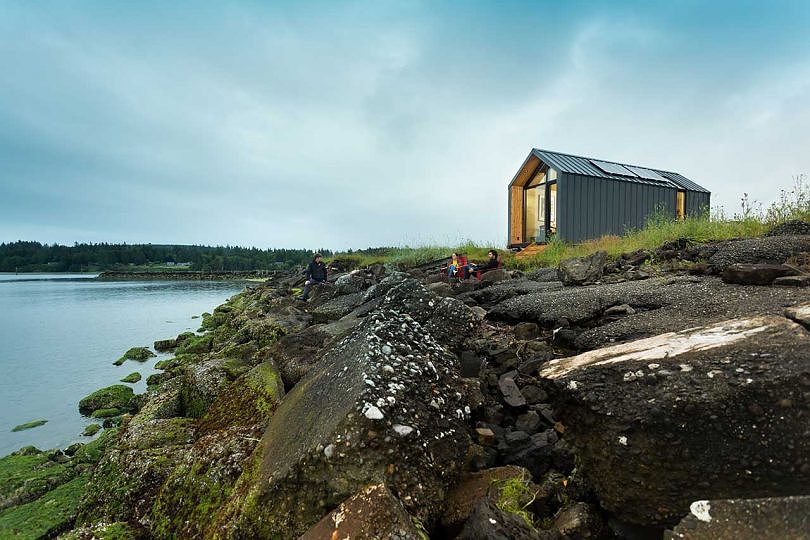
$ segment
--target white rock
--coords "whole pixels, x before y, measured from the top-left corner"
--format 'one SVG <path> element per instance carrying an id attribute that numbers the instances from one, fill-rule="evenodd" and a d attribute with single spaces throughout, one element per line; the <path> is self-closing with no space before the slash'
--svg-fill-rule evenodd
<path id="1" fill-rule="evenodd" d="M 401 436 L 405 436 L 409 434 L 414 431 L 414 428 L 410 426 L 398 424 L 394 424 L 393 429 L 397 434 Z"/>

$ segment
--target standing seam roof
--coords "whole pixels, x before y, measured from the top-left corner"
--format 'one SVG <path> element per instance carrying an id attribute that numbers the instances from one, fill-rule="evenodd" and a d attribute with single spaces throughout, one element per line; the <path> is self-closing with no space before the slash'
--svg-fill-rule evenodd
<path id="1" fill-rule="evenodd" d="M 659 186 L 666 186 L 700 192 L 709 193 L 709 191 L 680 174 L 636 165 L 631 166 L 649 169 L 668 179 L 668 184 L 636 177 L 616 175 L 604 172 L 588 160 L 597 158 L 589 158 L 534 148 L 531 152 L 544 162 L 565 173 L 591 176 L 619 180 L 627 182 Z M 597 160 L 624 166 L 625 164 L 603 160 Z"/>

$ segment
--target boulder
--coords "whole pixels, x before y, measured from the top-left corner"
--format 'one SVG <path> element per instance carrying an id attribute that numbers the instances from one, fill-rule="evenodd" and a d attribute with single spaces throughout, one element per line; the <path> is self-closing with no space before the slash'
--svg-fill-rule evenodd
<path id="1" fill-rule="evenodd" d="M 521 502 L 528 503 L 538 496 L 539 488 L 530 482 L 531 475 L 528 470 L 517 466 L 512 465 L 503 467 L 492 468 L 477 472 L 466 474 L 449 493 L 445 501 L 445 508 L 442 514 L 440 525 L 440 531 L 443 537 L 455 537 L 481 500 L 489 499 L 498 504 L 504 483 L 509 480 L 520 483 L 525 483 L 526 488 L 525 493 L 527 500 Z"/>
<path id="2" fill-rule="evenodd" d="M 366 282 L 362 274 L 358 273 L 348 273 L 337 278 L 335 282 L 335 292 L 339 295 L 358 293 L 362 291 L 366 288 Z"/>
<path id="3" fill-rule="evenodd" d="M 322 348 L 332 339 L 331 335 L 323 330 L 321 325 L 315 325 L 296 333 L 285 335 L 267 351 L 268 358 L 278 366 L 282 378 L 287 388 L 292 388 L 309 370 L 316 363 Z"/>
<path id="4" fill-rule="evenodd" d="M 559 278 L 558 273 L 556 268 L 541 268 L 526 274 L 525 277 L 526 279 L 538 282 L 558 282 Z"/>
<path id="5" fill-rule="evenodd" d="M 769 285 L 777 278 L 793 275 L 797 273 L 793 268 L 780 264 L 746 264 L 736 263 L 728 266 L 724 269 L 721 275 L 723 282 L 733 284 L 756 285 Z"/>
<path id="6" fill-rule="evenodd" d="M 585 540 L 590 539 L 597 540 L 607 536 L 607 528 L 604 520 L 595 506 L 582 502 L 576 502 L 563 507 L 554 518 L 554 527 L 568 540 Z"/>
<path id="7" fill-rule="evenodd" d="M 224 367 L 226 361 L 218 358 L 199 363 L 186 365 L 182 368 L 181 377 L 180 400 L 183 416 L 198 418 L 202 417 L 209 407 L 229 383 L 227 373 Z"/>
<path id="8" fill-rule="evenodd" d="M 767 498 L 753 499 L 705 500 L 693 502 L 690 506 L 690 513 L 671 531 L 665 533 L 664 540 L 692 540 L 733 538 L 737 540 L 786 539 L 807 538 L 810 533 L 810 496 Z"/>
<path id="9" fill-rule="evenodd" d="M 563 285 L 558 281 L 550 282 L 541 282 L 533 281 L 523 278 L 519 278 L 500 282 L 488 287 L 479 289 L 469 292 L 457 295 L 457 298 L 463 301 L 471 300 L 479 304 L 486 306 L 490 306 L 516 296 L 520 296 L 531 293 L 562 289 Z"/>
<path id="10" fill-rule="evenodd" d="M 810 385 L 810 333 L 796 323 L 782 317 L 764 316 L 737 319 L 591 351 L 574 357 L 551 361 L 540 371 L 540 376 L 553 383 L 557 394 L 557 416 L 565 428 L 566 440 L 574 447 L 583 473 L 603 507 L 624 521 L 649 526 L 671 526 L 687 512 L 691 502 L 697 499 L 766 497 L 804 494 L 810 482 L 810 416 L 805 393 Z"/>
<path id="11" fill-rule="evenodd" d="M 730 241 L 717 246 L 716 250 L 709 258 L 709 264 L 715 269 L 720 272 L 730 265 L 739 263 L 748 264 L 783 264 L 790 257 L 802 252 L 810 251 L 810 236 L 803 235 L 801 236 L 777 236 Z"/>
<path id="12" fill-rule="evenodd" d="M 521 340 L 531 340 L 536 339 L 539 335 L 540 330 L 539 326 L 535 323 L 528 322 L 524 322 L 516 325 L 514 329 L 514 334 L 516 339 Z"/>
<path id="13" fill-rule="evenodd" d="M 804 303 L 799 305 L 790 307 L 785 310 L 785 316 L 790 319 L 802 325 L 810 331 L 810 303 Z"/>
<path id="14" fill-rule="evenodd" d="M 456 540 L 562 540 L 561 535 L 555 531 L 538 531 L 522 517 L 502 510 L 493 502 L 489 500 L 483 500 L 477 505 Z"/>
<path id="15" fill-rule="evenodd" d="M 797 275 L 793 276 L 778 277 L 771 283 L 775 286 L 796 287 L 802 288 L 806 287 L 810 287 L 810 275 Z"/>
<path id="16" fill-rule="evenodd" d="M 384 484 L 375 484 L 364 489 L 344 502 L 301 536 L 299 540 L 316 540 L 346 538 L 352 539 L 422 540 L 428 536 L 421 527 L 411 519 L 401 503 Z"/>
<path id="17" fill-rule="evenodd" d="M 101 409 L 119 409 L 123 411 L 131 410 L 133 402 L 134 394 L 132 387 L 118 384 L 100 389 L 83 398 L 79 403 L 79 411 L 82 415 L 89 416 L 94 412 Z"/>
<path id="18" fill-rule="evenodd" d="M 489 285 L 506 280 L 511 279 L 511 277 L 508 271 L 498 268 L 500 269 L 494 269 L 483 273 L 480 280 L 482 284 Z"/>
<path id="19" fill-rule="evenodd" d="M 123 430 L 117 443 L 106 450 L 88 482 L 87 491 L 80 505 L 77 524 L 86 525 L 103 521 L 124 521 L 143 524 L 148 523 L 152 505 L 159 490 L 170 473 L 188 450 L 195 437 L 194 419 L 175 418 L 163 420 L 152 420 L 137 424 L 129 423 Z"/>
<path id="20" fill-rule="evenodd" d="M 325 302 L 312 310 L 311 312 L 316 322 L 325 322 L 339 319 L 351 312 L 363 302 L 363 292 L 357 292 L 339 296 Z"/>
<path id="21" fill-rule="evenodd" d="M 561 261 L 558 268 L 558 279 L 566 285 L 582 285 L 594 283 L 600 280 L 603 274 L 604 265 L 607 260 L 607 253 L 604 251 L 598 251 L 588 256 L 571 258 Z"/>
<path id="22" fill-rule="evenodd" d="M 452 287 L 448 282 L 439 282 L 431 283 L 427 285 L 428 290 L 440 297 L 447 297 L 454 296 L 454 292 Z"/>
<path id="23" fill-rule="evenodd" d="M 810 224 L 806 221 L 796 219 L 788 221 L 775 226 L 769 232 L 765 234 L 766 237 L 777 236 L 785 236 L 810 235 Z"/>
<path id="24" fill-rule="evenodd" d="M 457 358 L 434 340 L 421 324 L 408 315 L 387 309 L 370 314 L 357 329 L 330 349 L 319 362 L 283 399 L 263 436 L 256 467 L 242 477 L 234 492 L 238 495 L 222 508 L 216 524 L 224 537 L 264 536 L 265 537 L 302 535 L 331 509 L 366 486 L 383 481 L 397 494 L 409 513 L 428 526 L 439 514 L 446 490 L 454 481 L 464 463 L 457 456 L 465 455 L 470 440 L 466 425 L 469 410 L 462 397 L 464 389 Z"/>
<path id="25" fill-rule="evenodd" d="M 168 339 L 164 340 L 159 340 L 154 342 L 153 346 L 156 351 L 161 352 L 170 351 L 176 348 L 178 344 L 177 339 Z"/>

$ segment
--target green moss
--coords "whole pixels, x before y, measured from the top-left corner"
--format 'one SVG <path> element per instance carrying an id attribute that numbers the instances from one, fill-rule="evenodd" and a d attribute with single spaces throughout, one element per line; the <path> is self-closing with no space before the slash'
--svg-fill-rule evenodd
<path id="1" fill-rule="evenodd" d="M 82 434 L 84 436 L 92 436 L 99 432 L 101 430 L 101 426 L 98 424 L 93 424 L 87 425 Z"/>
<path id="2" fill-rule="evenodd" d="M 522 477 L 520 478 L 511 478 L 501 481 L 496 481 L 495 484 L 498 491 L 498 496 L 497 507 L 503 511 L 517 516 L 523 519 L 528 525 L 533 527 L 534 517 L 532 513 L 527 510 L 535 501 L 536 495 L 529 487 L 530 480 Z"/>
<path id="3" fill-rule="evenodd" d="M 202 322 L 200 328 L 201 331 L 210 331 L 226 324 L 231 318 L 228 312 L 217 312 L 216 309 L 214 314 L 207 316 L 203 315 Z"/>
<path id="4" fill-rule="evenodd" d="M 99 409 L 94 411 L 90 416 L 93 418 L 111 418 L 122 414 L 121 410 L 116 408 L 106 408 L 104 409 Z"/>
<path id="5" fill-rule="evenodd" d="M 105 451 L 115 443 L 119 430 L 118 428 L 107 430 L 96 439 L 90 442 L 77 451 L 73 459 L 78 463 L 97 463 L 102 458 Z"/>
<path id="6" fill-rule="evenodd" d="M 53 536 L 69 528 L 75 520 L 79 502 L 85 490 L 87 478 L 82 476 L 74 479 L 56 488 L 34 501 L 8 509 L 0 513 L 0 538 L 41 538 Z"/>
<path id="7" fill-rule="evenodd" d="M 48 420 L 40 419 L 41 420 L 36 420 L 15 426 L 11 431 L 13 432 L 17 432 L 34 428 L 44 425 L 48 422 Z"/>
<path id="8" fill-rule="evenodd" d="M 165 340 L 158 340 L 153 343 L 153 346 L 155 350 L 160 352 L 164 351 L 168 351 L 175 348 L 177 345 L 177 339 L 167 339 Z"/>
<path id="9" fill-rule="evenodd" d="M 148 359 L 157 356 L 146 347 L 133 347 L 126 351 L 119 359 L 114 362 L 114 365 L 122 365 L 127 360 L 133 360 L 142 362 Z"/>
<path id="10" fill-rule="evenodd" d="M 142 377 L 140 373 L 138 372 L 133 372 L 120 380 L 121 382 L 128 383 L 136 383 L 140 381 Z"/>
<path id="11" fill-rule="evenodd" d="M 250 426 L 269 421 L 284 393 L 282 380 L 275 366 L 270 363 L 262 363 L 232 383 L 220 395 L 207 411 L 200 424 L 200 431 L 205 433 L 234 426 Z"/>
<path id="12" fill-rule="evenodd" d="M 110 409 L 115 408 L 123 410 L 131 410 L 134 394 L 132 388 L 124 385 L 113 385 L 96 391 L 82 399 L 79 403 L 79 409 L 80 413 L 86 416 L 91 414 L 98 409 Z"/>
<path id="13" fill-rule="evenodd" d="M 69 480 L 74 476 L 72 470 L 65 465 L 50 461 L 45 453 L 36 453 L 23 455 L 13 454 L 0 459 L 0 501 L 4 505 L 25 503 L 38 497 L 57 486 Z"/>
<path id="14" fill-rule="evenodd" d="M 208 334 L 201 336 L 195 336 L 183 341 L 178 347 L 176 351 L 178 354 L 191 353 L 199 354 L 200 353 L 210 352 L 213 341 L 213 335 Z"/>

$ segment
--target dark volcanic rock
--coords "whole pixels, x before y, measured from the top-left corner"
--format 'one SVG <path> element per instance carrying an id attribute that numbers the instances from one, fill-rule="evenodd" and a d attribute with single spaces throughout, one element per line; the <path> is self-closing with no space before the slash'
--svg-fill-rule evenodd
<path id="1" fill-rule="evenodd" d="M 316 324 L 300 332 L 286 335 L 280 338 L 278 342 L 272 345 L 267 352 L 268 356 L 278 367 L 286 387 L 291 388 L 305 375 L 317 361 L 322 349 L 333 337 Z"/>
<path id="2" fill-rule="evenodd" d="M 366 287 L 366 282 L 363 276 L 358 273 L 350 273 L 338 277 L 335 282 L 335 290 L 336 294 L 343 295 L 362 292 Z"/>
<path id="3" fill-rule="evenodd" d="M 769 285 L 777 278 L 797 274 L 796 270 L 784 265 L 768 264 L 733 264 L 726 267 L 721 274 L 722 280 L 726 283 L 750 285 Z"/>
<path id="4" fill-rule="evenodd" d="M 810 251 L 810 236 L 778 236 L 746 239 L 726 242 L 718 246 L 715 253 L 708 258 L 711 266 L 720 271 L 733 264 L 741 263 L 748 264 L 783 264 L 790 257 L 799 253 Z"/>
<path id="5" fill-rule="evenodd" d="M 562 289 L 563 285 L 558 281 L 541 283 L 523 278 L 519 278 L 500 282 L 488 287 L 457 295 L 457 298 L 463 301 L 470 300 L 484 306 L 492 305 L 510 298 L 536 292 Z"/>
<path id="6" fill-rule="evenodd" d="M 483 500 L 477 505 L 457 538 L 459 540 L 543 540 L 562 539 L 559 533 L 548 531 L 537 531 L 520 516 L 501 511 L 495 503 L 489 500 Z"/>
<path id="7" fill-rule="evenodd" d="M 555 383 L 558 394 L 557 413 L 566 428 L 566 440 L 574 445 L 582 470 L 603 506 L 623 520 L 643 525 L 672 525 L 687 512 L 693 500 L 734 497 L 742 498 L 804 494 L 810 481 L 810 413 L 806 396 L 810 385 L 810 332 L 782 317 L 765 316 L 734 320 L 593 351 L 565 359 L 553 360 L 539 373 Z"/>
<path id="8" fill-rule="evenodd" d="M 566 539 L 575 540 L 583 540 L 590 539 L 597 540 L 606 536 L 607 528 L 603 519 L 596 508 L 584 502 L 578 502 L 569 505 L 561 509 L 554 519 L 554 524 L 558 531 L 563 534 Z"/>
<path id="9" fill-rule="evenodd" d="M 438 344 L 412 316 L 388 310 L 371 313 L 359 328 L 328 351 L 318 364 L 287 394 L 274 415 L 264 435 L 257 469 L 241 481 L 245 497 L 228 504 L 217 522 L 223 537 L 265 536 L 296 536 L 304 533 L 328 511 L 369 484 L 383 481 L 396 492 L 410 514 L 429 525 L 439 514 L 445 491 L 459 473 L 470 440 L 466 424 L 469 410 L 463 400 L 463 385 L 456 357 Z"/>
<path id="10" fill-rule="evenodd" d="M 594 283 L 601 279 L 605 263 L 607 259 L 607 253 L 604 251 L 597 251 L 591 255 L 584 257 L 577 257 L 564 260 L 560 262 L 558 269 L 558 278 L 566 285 L 581 285 Z"/>
<path id="11" fill-rule="evenodd" d="M 762 314 L 781 315 L 785 306 L 806 299 L 806 294 L 800 289 L 781 287 L 738 286 L 730 287 L 715 277 L 682 276 L 670 278 L 653 278 L 648 280 L 574 288 L 544 292 L 535 292 L 504 301 L 492 308 L 487 317 L 495 320 L 536 322 L 547 328 L 559 328 L 566 321 L 577 330 L 573 338 L 574 349 L 585 350 L 601 347 L 615 342 L 633 340 L 667 331 L 676 331 L 734 317 Z M 626 314 L 621 316 L 605 315 L 611 308 L 628 305 L 635 313 L 629 314 L 626 307 L 622 307 Z"/>
<path id="12" fill-rule="evenodd" d="M 362 304 L 364 295 L 361 291 L 336 297 L 314 308 L 311 312 L 316 322 L 324 322 L 332 320 L 336 320 L 346 315 Z"/>
<path id="13" fill-rule="evenodd" d="M 352 539 L 359 539 L 422 540 L 426 534 L 418 528 L 403 507 L 401 503 L 384 484 L 376 484 L 366 488 L 346 501 L 301 536 L 299 540 L 324 540 L 341 538 Z"/>
<path id="14" fill-rule="evenodd" d="M 805 287 L 810 287 L 810 275 L 797 275 L 795 276 L 790 276 L 780 277 L 775 279 L 772 284 L 775 286 L 794 287 L 804 288 Z"/>
<path id="15" fill-rule="evenodd" d="M 797 497 L 695 501 L 690 507 L 690 513 L 671 531 L 665 533 L 665 540 L 733 539 L 737 540 L 790 539 L 801 539 L 810 537 L 810 496 Z"/>
<path id="16" fill-rule="evenodd" d="M 802 235 L 810 235 L 810 223 L 802 220 L 792 220 L 778 225 L 773 228 L 765 235 L 766 237 L 787 235 L 791 236 Z"/>

